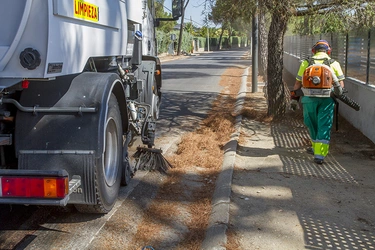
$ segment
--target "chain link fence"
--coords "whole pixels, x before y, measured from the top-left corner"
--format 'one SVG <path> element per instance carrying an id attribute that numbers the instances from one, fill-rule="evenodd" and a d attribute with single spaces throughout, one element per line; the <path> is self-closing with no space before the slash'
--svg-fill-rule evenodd
<path id="1" fill-rule="evenodd" d="M 372 29 L 366 32 L 362 31 L 354 31 L 347 34 L 329 33 L 331 34 L 323 34 L 311 36 L 286 36 L 284 42 L 284 52 L 297 57 L 302 60 L 312 56 L 311 47 L 319 40 L 323 39 L 328 41 L 332 48 L 331 57 L 340 63 L 346 77 L 355 79 L 364 84 L 375 87 L 375 29 Z"/>

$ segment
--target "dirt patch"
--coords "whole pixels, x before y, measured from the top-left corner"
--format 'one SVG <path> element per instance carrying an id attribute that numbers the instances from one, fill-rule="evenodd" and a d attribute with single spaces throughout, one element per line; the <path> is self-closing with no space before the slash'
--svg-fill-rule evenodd
<path id="1" fill-rule="evenodd" d="M 261 76 L 257 76 L 257 81 L 262 85 L 258 85 L 258 92 L 253 93 L 251 92 L 247 92 L 245 97 L 243 110 L 242 108 L 241 113 L 241 115 L 245 117 L 246 118 L 268 123 L 272 121 L 272 117 L 267 116 L 267 105 L 265 101 L 265 95 L 263 90 L 264 88 L 264 78 Z M 252 76 L 252 71 L 250 67 L 249 72 L 249 73 L 247 77 L 247 85 L 251 86 Z"/>
<path id="2" fill-rule="evenodd" d="M 211 202 L 216 180 L 220 172 L 223 156 L 223 147 L 230 140 L 230 136 L 234 131 L 235 116 L 233 112 L 236 99 L 241 83 L 241 78 L 244 68 L 230 68 L 223 73 L 220 83 L 224 88 L 213 103 L 212 108 L 197 130 L 184 135 L 175 154 L 168 157 L 168 160 L 174 167 L 168 171 L 167 178 L 160 187 L 157 195 L 150 206 L 145 212 L 144 218 L 138 229 L 134 239 L 127 249 L 140 249 L 144 246 L 150 245 L 157 249 L 199 249 L 204 237 L 211 211 Z M 163 242 L 168 242 L 168 245 L 163 245 Z"/>

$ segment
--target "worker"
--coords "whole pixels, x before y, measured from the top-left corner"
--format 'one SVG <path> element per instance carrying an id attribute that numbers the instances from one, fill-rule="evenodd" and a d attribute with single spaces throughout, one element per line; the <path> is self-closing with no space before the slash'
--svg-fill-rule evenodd
<path id="1" fill-rule="evenodd" d="M 312 146 L 307 149 L 307 152 L 314 155 L 314 162 L 318 164 L 323 164 L 324 158 L 328 155 L 331 131 L 333 122 L 335 101 L 331 96 L 333 91 L 336 96 L 342 95 L 344 84 L 343 80 L 345 78 L 340 65 L 338 62 L 330 58 L 331 48 L 329 44 L 326 40 L 319 40 L 312 48 L 313 56 L 303 61 L 301 64 L 297 74 L 296 79 L 292 93 L 294 93 L 302 88 L 304 95 L 301 100 L 303 111 L 304 122 L 307 127 L 308 128 Z M 305 70 L 313 64 L 327 65 L 326 67 L 333 74 L 331 79 L 337 77 L 336 82 L 336 86 L 331 88 L 331 86 L 327 89 L 322 89 L 322 93 L 328 91 L 328 94 L 315 96 L 312 94 L 310 95 L 305 93 L 306 90 L 303 85 Z M 292 102 L 300 98 L 292 94 Z"/>

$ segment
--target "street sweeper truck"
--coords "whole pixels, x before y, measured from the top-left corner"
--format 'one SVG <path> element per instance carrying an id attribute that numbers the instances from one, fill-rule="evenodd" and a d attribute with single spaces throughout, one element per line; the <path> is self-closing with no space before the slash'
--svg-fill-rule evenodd
<path id="1" fill-rule="evenodd" d="M 155 126 L 160 107 L 162 80 L 160 61 L 156 55 L 155 23 L 159 21 L 155 16 L 155 1 L 142 0 L 0 0 L 0 204 L 50 205 L 65 206 L 73 203 L 79 211 L 91 213 L 108 213 L 112 208 L 117 198 L 120 186 L 128 184 L 134 170 L 134 164 L 130 161 L 129 144 L 137 138 L 141 138 L 142 152 L 161 153 L 154 148 Z M 177 20 L 181 15 L 181 0 L 172 0 L 172 16 L 161 20 Z"/>

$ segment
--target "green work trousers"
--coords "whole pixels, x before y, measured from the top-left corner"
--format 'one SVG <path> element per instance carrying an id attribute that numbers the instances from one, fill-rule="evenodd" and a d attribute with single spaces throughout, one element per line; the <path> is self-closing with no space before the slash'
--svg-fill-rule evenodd
<path id="1" fill-rule="evenodd" d="M 310 97 L 304 96 L 302 98 L 304 121 L 305 125 L 308 127 L 315 158 L 322 159 L 328 154 L 329 148 L 331 128 L 332 128 L 334 112 L 334 107 L 335 103 L 333 99 L 329 97 Z"/>

